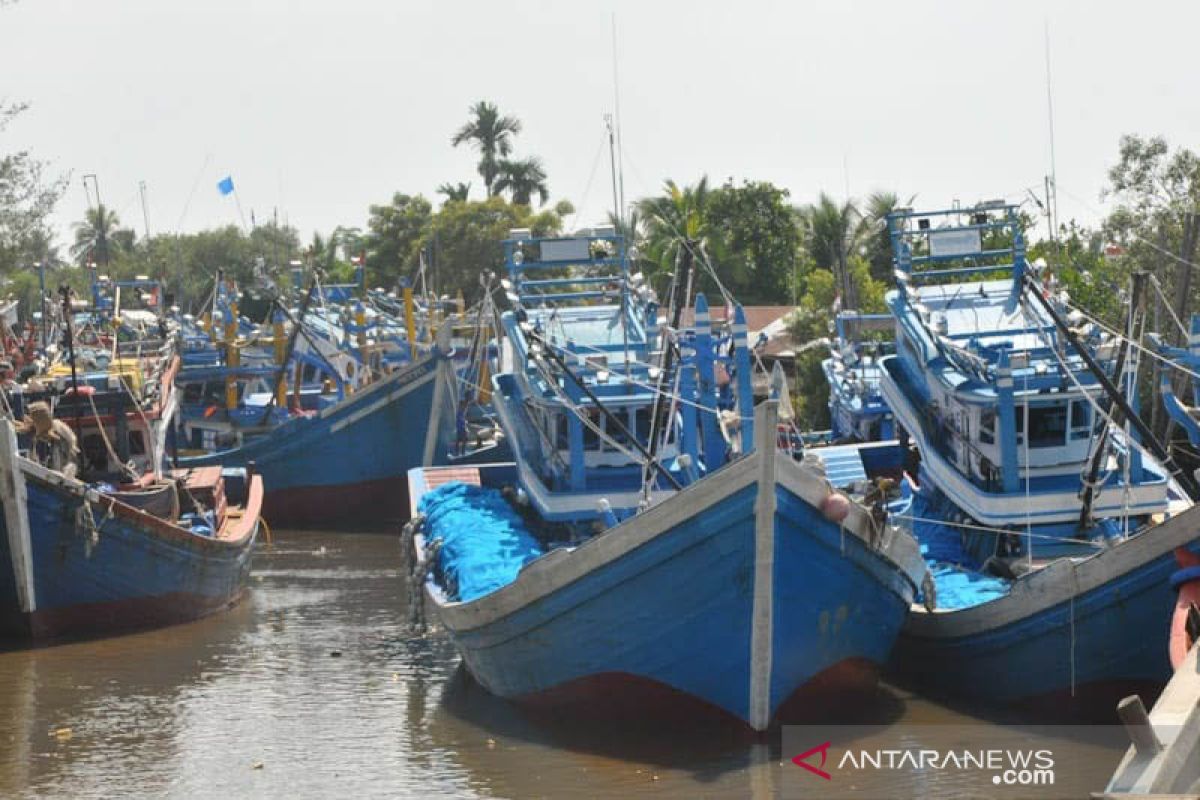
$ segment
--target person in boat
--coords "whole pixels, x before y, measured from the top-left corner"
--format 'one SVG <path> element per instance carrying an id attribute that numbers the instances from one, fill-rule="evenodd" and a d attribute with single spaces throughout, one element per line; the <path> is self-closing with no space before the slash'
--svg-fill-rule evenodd
<path id="1" fill-rule="evenodd" d="M 32 438 L 29 454 L 30 459 L 43 466 L 62 473 L 68 477 L 74 477 L 78 469 L 78 458 L 79 452 L 76 435 L 67 425 L 60 420 L 55 419 L 48 403 L 38 401 L 30 404 L 25 422 L 24 432 L 29 433 Z"/>
<path id="2" fill-rule="evenodd" d="M 468 425 L 467 421 L 468 407 L 468 400 L 462 399 L 459 404 L 456 412 L 455 425 L 456 432 L 455 455 L 462 456 L 466 454 L 468 435 Z"/>
<path id="3" fill-rule="evenodd" d="M 20 419 L 24 414 L 23 391 L 19 383 L 15 380 L 12 362 L 4 358 L 0 363 L 0 394 L 2 394 L 5 408 L 10 414 L 13 419 Z"/>

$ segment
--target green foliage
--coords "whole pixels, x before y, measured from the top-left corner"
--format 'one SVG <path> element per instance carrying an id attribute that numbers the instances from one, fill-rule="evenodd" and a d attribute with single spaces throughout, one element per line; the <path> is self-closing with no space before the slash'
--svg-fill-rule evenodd
<path id="1" fill-rule="evenodd" d="M 202 307 L 210 292 L 218 269 L 222 269 L 245 289 L 255 288 L 254 266 L 256 259 L 261 258 L 271 273 L 278 277 L 286 277 L 286 264 L 299 250 L 298 236 L 293 228 L 270 224 L 257 227 L 248 235 L 234 225 L 187 234 L 161 234 L 142 240 L 132 252 L 116 253 L 106 272 L 115 278 L 128 279 L 138 275 L 145 275 L 163 280 L 178 305 L 186 311 L 195 311 Z M 82 275 L 84 270 L 74 270 Z"/>
<path id="2" fill-rule="evenodd" d="M 791 209 L 787 202 L 788 192 L 769 183 L 744 181 L 739 187 L 730 180 L 713 193 L 706 211 L 711 221 L 711 235 L 722 240 L 717 250 L 722 254 L 722 262 L 717 266 L 723 282 L 735 297 L 745 304 L 777 304 L 789 297 L 793 281 L 798 269 L 801 240 Z"/>
<path id="3" fill-rule="evenodd" d="M 1101 235 L 1082 227 L 1072 219 L 1062 230 L 1056 244 L 1047 240 L 1039 241 L 1030 248 L 1028 256 L 1030 260 L 1045 259 L 1054 273 L 1067 288 L 1071 302 L 1110 325 L 1119 328 L 1123 327 L 1125 312 L 1123 290 L 1128 286 L 1130 274 L 1127 261 L 1120 259 L 1108 259 L 1103 255 Z"/>
<path id="4" fill-rule="evenodd" d="M 494 194 L 509 192 L 511 201 L 515 204 L 529 206 L 534 194 L 538 196 L 540 205 L 544 205 L 549 197 L 549 193 L 546 173 L 540 159 L 535 156 L 523 159 L 505 160 L 499 161 L 497 177 L 492 187 Z"/>
<path id="5" fill-rule="evenodd" d="M 121 229 L 119 217 L 108 207 L 101 203 L 95 207 L 87 209 L 83 220 L 74 225 L 74 241 L 70 250 L 73 259 L 82 266 L 92 262 L 106 267 L 119 257 L 133 252 L 136 239 L 133 229 Z"/>
<path id="6" fill-rule="evenodd" d="M 494 104 L 481 100 L 469 108 L 470 119 L 454 135 L 451 140 L 453 147 L 468 143 L 480 152 L 479 172 L 484 181 L 486 195 L 491 198 L 496 192 L 495 181 L 500 172 L 500 159 L 512 153 L 512 138 L 521 132 L 521 122 L 515 117 L 500 114 L 498 107 Z"/>
<path id="7" fill-rule="evenodd" d="M 66 177 L 48 177 L 45 163 L 33 157 L 29 151 L 6 152 L 0 143 L 0 273 L 7 273 L 19 266 L 27 266 L 39 261 L 57 260 L 50 233 L 49 217 L 66 186 Z M 21 103 L 6 103 L 0 100 L 0 135 L 29 106 Z"/>
<path id="8" fill-rule="evenodd" d="M 445 197 L 447 202 L 462 202 L 468 200 L 471 184 L 468 182 L 451 183 L 447 182 L 442 184 L 437 188 L 437 192 Z"/>
<path id="9" fill-rule="evenodd" d="M 365 241 L 367 274 L 369 283 L 374 286 L 393 287 L 401 275 L 412 275 L 418 263 L 422 240 L 431 224 L 433 215 L 431 203 L 420 195 L 412 196 L 397 192 L 388 205 L 374 205 L 370 206 Z"/>
<path id="10" fill-rule="evenodd" d="M 531 227 L 534 236 L 556 235 L 561 230 L 561 219 L 554 211 L 545 211 L 534 215 L 527 206 L 509 203 L 498 196 L 482 201 L 448 203 L 439 211 L 423 234 L 419 245 L 431 254 L 428 277 L 439 293 L 454 296 L 460 289 L 470 302 L 481 295 L 479 276 L 485 270 L 491 270 L 499 276 L 503 271 L 503 249 L 500 243 L 512 228 Z"/>

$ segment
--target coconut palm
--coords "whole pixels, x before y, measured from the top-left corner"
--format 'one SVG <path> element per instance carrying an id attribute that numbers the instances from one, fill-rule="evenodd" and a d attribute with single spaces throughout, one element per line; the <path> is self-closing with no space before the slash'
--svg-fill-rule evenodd
<path id="1" fill-rule="evenodd" d="M 472 118 L 452 136 L 452 145 L 456 147 L 467 142 L 477 149 L 482 157 L 477 168 L 484 181 L 486 194 L 489 198 L 498 191 L 493 185 L 500 170 L 500 159 L 512 153 L 512 137 L 521 131 L 521 123 L 516 117 L 501 115 L 496 105 L 480 100 L 468 110 Z"/>
<path id="2" fill-rule="evenodd" d="M 114 239 L 120 224 L 118 216 L 103 204 L 99 204 L 94 208 L 88 208 L 83 221 L 76 223 L 74 227 L 74 243 L 71 247 L 71 256 L 82 264 L 90 260 L 100 264 L 107 265 L 120 246 Z"/>
<path id="3" fill-rule="evenodd" d="M 840 204 L 822 191 L 816 203 L 805 209 L 803 215 L 810 254 L 817 266 L 831 270 L 835 279 L 835 285 L 846 307 L 853 308 L 857 307 L 857 293 L 850 274 L 849 261 L 856 249 L 860 235 L 864 230 L 861 224 L 861 216 L 851 200 Z"/>
<path id="4" fill-rule="evenodd" d="M 887 216 L 901 207 L 912 205 L 913 196 L 903 203 L 894 192 L 881 192 L 873 193 L 866 198 L 860 222 L 860 229 L 857 236 L 864 255 L 870 266 L 871 275 L 874 279 L 886 282 L 890 282 L 892 271 L 892 262 L 891 241 L 887 225 Z"/>
<path id="5" fill-rule="evenodd" d="M 644 228 L 643 243 L 644 257 L 656 265 L 658 275 L 672 275 L 681 248 L 688 246 L 694 254 L 703 251 L 709 259 L 720 263 L 722 241 L 712 228 L 708 212 L 711 195 L 706 175 L 693 186 L 681 187 L 670 178 L 664 183 L 664 194 L 639 200 L 635 208 L 643 221 Z"/>
<path id="6" fill-rule="evenodd" d="M 442 184 L 437 188 L 437 192 L 445 196 L 447 202 L 464 202 L 468 200 L 470 186 L 469 182 L 465 183 L 461 182 L 454 184 L 448 182 Z"/>
<path id="7" fill-rule="evenodd" d="M 499 169 L 493 188 L 494 195 L 507 191 L 511 193 L 511 201 L 515 204 L 530 206 L 533 194 L 539 196 L 539 205 L 544 204 L 549 196 L 546 173 L 540 159 L 536 157 L 517 160 L 500 160 Z"/>

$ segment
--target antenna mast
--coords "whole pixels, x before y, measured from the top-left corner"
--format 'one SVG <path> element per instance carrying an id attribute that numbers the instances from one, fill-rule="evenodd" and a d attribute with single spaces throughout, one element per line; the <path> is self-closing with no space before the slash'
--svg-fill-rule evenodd
<path id="1" fill-rule="evenodd" d="M 618 222 L 623 225 L 625 202 L 623 179 L 623 154 L 621 140 L 618 63 L 617 50 L 616 15 L 613 11 L 611 18 L 613 69 L 614 111 L 615 139 L 616 143 L 617 179 L 616 187 L 618 207 L 617 216 Z M 610 137 L 612 131 L 610 126 Z"/>
<path id="2" fill-rule="evenodd" d="M 1048 126 L 1050 150 L 1050 173 L 1048 177 L 1047 186 L 1046 210 L 1051 222 L 1051 236 L 1052 242 L 1057 243 L 1057 230 L 1058 224 L 1057 201 L 1056 160 L 1055 147 L 1054 120 L 1050 61 L 1050 45 L 1048 20 L 1044 20 L 1044 29 L 1045 63 L 1048 118 Z"/>

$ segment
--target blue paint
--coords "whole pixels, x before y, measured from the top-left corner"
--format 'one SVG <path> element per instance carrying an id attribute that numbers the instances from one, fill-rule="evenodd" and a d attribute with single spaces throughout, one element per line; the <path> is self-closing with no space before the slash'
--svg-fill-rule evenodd
<path id="1" fill-rule="evenodd" d="M 699 506 L 686 520 L 554 591 L 479 629 L 449 631 L 471 672 L 487 690 L 503 697 L 523 698 L 585 678 L 618 674 L 639 676 L 688 693 L 747 721 L 749 713 L 757 483 L 717 502 Z M 781 486 L 777 486 L 774 531 L 770 700 L 771 713 L 816 675 L 848 662 L 880 664 L 886 661 L 915 589 L 895 566 L 824 518 L 820 512 Z M 666 499 L 665 504 L 695 504 L 697 496 L 689 493 Z M 545 558 L 562 557 L 563 569 L 576 554 L 552 553 Z M 601 538 L 629 535 L 620 527 L 605 532 Z"/>
<path id="2" fill-rule="evenodd" d="M 100 633 L 106 631 L 195 618 L 223 608 L 239 597 L 245 586 L 258 525 L 244 542 L 230 542 L 174 528 L 171 534 L 131 518 L 106 514 L 99 506 L 92 513 L 99 534 L 93 544 L 90 530 L 76 524 L 76 515 L 84 500 L 64 489 L 26 475 L 27 502 L 36 615 L 32 632 L 33 637 Z M 7 525 L 0 515 L 0 614 L 9 625 L 22 618 L 17 602 Z"/>
<path id="3" fill-rule="evenodd" d="M 380 380 L 318 415 L 297 416 L 239 447 L 210 454 L 179 459 L 179 467 L 218 465 L 245 467 L 252 462 L 263 479 L 269 505 L 273 496 L 285 491 L 335 489 L 352 492 L 365 485 L 388 480 L 401 484 L 408 470 L 423 463 L 426 432 L 434 422 L 434 390 L 438 369 L 438 357 L 432 356 Z M 454 442 L 440 435 L 434 458 L 445 464 Z M 377 509 L 381 519 L 390 514 L 389 509 Z M 330 515 L 336 517 L 339 509 L 329 508 Z"/>

